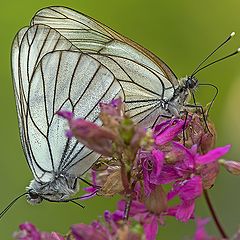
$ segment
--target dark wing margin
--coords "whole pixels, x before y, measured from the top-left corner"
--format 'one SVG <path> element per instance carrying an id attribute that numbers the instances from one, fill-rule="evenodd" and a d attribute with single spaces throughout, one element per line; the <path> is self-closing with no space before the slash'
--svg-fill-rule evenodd
<path id="1" fill-rule="evenodd" d="M 135 49 L 142 58 L 142 63 L 146 63 L 148 67 L 150 67 L 166 76 L 174 85 L 178 85 L 177 77 L 167 65 L 159 58 L 151 52 L 145 48 L 133 41 L 128 38 L 123 36 L 105 25 L 90 17 L 82 13 L 76 11 L 69 8 L 58 6 L 53 6 L 51 7 L 43 8 L 36 13 L 31 22 L 32 25 L 37 24 L 45 24 L 57 30 L 77 47 L 83 51 L 90 52 L 99 52 L 105 49 L 111 49 L 111 46 L 116 44 L 126 44 L 130 46 Z M 117 50 L 115 45 L 115 52 L 119 51 L 121 47 Z M 131 56 L 136 60 L 134 55 Z M 131 52 L 127 54 L 131 55 Z"/>

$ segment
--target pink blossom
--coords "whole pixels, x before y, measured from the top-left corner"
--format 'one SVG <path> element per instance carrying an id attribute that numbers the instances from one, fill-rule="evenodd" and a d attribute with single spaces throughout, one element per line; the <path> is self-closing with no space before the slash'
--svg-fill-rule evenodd
<path id="1" fill-rule="evenodd" d="M 92 186 L 89 186 L 83 189 L 83 190 L 87 192 L 88 194 L 83 195 L 81 198 L 83 200 L 91 198 L 95 196 L 99 188 L 97 187 L 96 176 L 96 171 L 92 170 L 91 169 L 92 181 Z"/>
<path id="2" fill-rule="evenodd" d="M 208 218 L 200 219 L 202 218 L 197 218 L 196 221 L 197 226 L 194 238 L 194 240 L 213 240 L 213 238 L 208 235 L 205 229 L 205 225 L 209 222 L 209 219 Z"/>
<path id="3" fill-rule="evenodd" d="M 195 199 L 201 196 L 203 190 L 202 188 L 202 184 L 201 177 L 197 176 L 195 176 L 187 180 L 176 182 L 173 186 L 172 190 L 168 193 L 168 200 L 169 200 L 178 195 L 181 200 L 181 204 L 179 204 L 176 208 L 176 213 L 175 217 L 179 220 L 183 222 L 187 222 L 192 217 L 194 213 L 195 203 Z"/>
<path id="4" fill-rule="evenodd" d="M 189 121 L 188 119 L 187 121 L 180 119 L 176 119 L 175 117 L 175 119 L 164 121 L 157 125 L 154 130 L 155 138 L 155 143 L 158 145 L 163 145 L 171 141 L 180 133 L 182 133 L 184 126 L 186 127 Z"/>
<path id="5" fill-rule="evenodd" d="M 22 224 L 19 226 L 20 230 L 19 232 L 14 233 L 14 238 L 18 240 L 64 240 L 64 237 L 59 234 L 55 232 L 50 233 L 42 232 L 41 232 L 31 223 L 25 222 L 27 223 Z"/>
<path id="6" fill-rule="evenodd" d="M 156 149 L 154 149 L 150 152 L 141 152 L 140 155 L 140 162 L 142 167 L 143 173 L 144 185 L 144 189 L 146 196 L 149 196 L 153 189 L 154 191 L 155 187 L 155 179 L 160 175 L 163 164 L 164 158 L 164 153 Z"/>
<path id="7" fill-rule="evenodd" d="M 211 164 L 229 151 L 230 146 L 220 147 L 210 151 L 202 156 L 196 152 L 197 149 L 195 145 L 190 149 L 188 149 L 181 144 L 175 142 L 173 143 L 175 150 L 180 150 L 184 153 L 184 157 L 181 161 L 174 164 L 174 167 L 179 177 L 175 182 L 172 189 L 168 194 L 168 200 L 169 200 L 178 195 L 181 200 L 181 204 L 177 206 L 176 213 L 176 218 L 184 222 L 188 221 L 193 215 L 195 206 L 195 199 L 201 196 L 204 187 L 203 184 L 204 178 L 208 178 L 207 174 L 202 175 L 202 166 L 206 165 Z"/>
<path id="8" fill-rule="evenodd" d="M 132 201 L 132 202 L 129 214 L 132 217 L 141 224 L 143 225 L 144 231 L 146 238 L 146 240 L 155 240 L 158 232 L 158 226 L 159 224 L 163 224 L 163 219 L 162 215 L 157 215 L 148 211 L 144 204 L 136 200 Z M 124 211 L 125 207 L 125 201 L 120 201 L 118 204 L 118 206 L 119 210 Z"/>
<path id="9" fill-rule="evenodd" d="M 172 189 L 168 194 L 168 200 L 170 200 L 177 195 L 180 198 L 181 202 L 175 209 L 176 210 L 175 215 L 178 220 L 185 222 L 192 218 L 194 213 L 195 203 L 195 199 L 201 196 L 204 187 L 206 182 L 208 183 L 208 178 L 212 179 L 213 172 L 206 173 L 205 168 L 210 165 L 217 161 L 219 157 L 223 156 L 225 154 L 229 151 L 230 146 L 221 147 L 214 149 L 203 155 L 197 154 L 197 146 L 195 145 L 190 149 L 177 142 L 173 142 L 172 145 L 171 152 L 177 155 L 176 161 L 171 164 L 164 162 L 163 157 L 159 152 L 152 152 L 148 157 L 148 162 L 151 161 L 152 167 L 152 170 L 154 165 L 154 171 L 144 170 L 143 167 L 144 181 L 144 186 L 147 190 L 148 195 L 153 189 L 155 185 L 162 184 L 166 184 L 172 182 L 174 183 Z M 156 161 L 157 158 L 160 161 Z M 216 171 L 218 170 L 216 167 Z"/>
<path id="10" fill-rule="evenodd" d="M 72 226 L 71 230 L 75 240 L 91 240 L 93 239 L 98 240 L 102 240 L 111 239 L 111 235 L 108 229 L 97 221 L 96 221 L 91 224 L 87 225 L 88 224 L 76 224 Z"/>

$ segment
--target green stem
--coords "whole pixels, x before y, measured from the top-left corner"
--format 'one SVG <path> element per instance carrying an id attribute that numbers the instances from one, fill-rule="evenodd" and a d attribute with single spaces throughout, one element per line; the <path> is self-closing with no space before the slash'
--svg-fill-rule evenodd
<path id="1" fill-rule="evenodd" d="M 212 204 L 208 193 L 207 190 L 204 190 L 204 196 L 207 203 L 209 209 L 214 220 L 215 224 L 221 235 L 224 239 L 228 239 L 228 237 L 223 228 L 217 216 Z"/>

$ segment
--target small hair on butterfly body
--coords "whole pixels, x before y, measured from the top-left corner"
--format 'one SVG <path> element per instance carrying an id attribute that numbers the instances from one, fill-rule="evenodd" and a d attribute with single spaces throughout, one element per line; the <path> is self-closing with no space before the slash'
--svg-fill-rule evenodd
<path id="1" fill-rule="evenodd" d="M 25 192 L 21 197 L 26 195 L 29 203 L 36 204 L 44 200 L 52 202 L 73 202 L 79 198 L 70 198 L 70 196 L 78 192 L 79 178 L 90 169 L 93 164 L 100 158 L 100 154 L 94 152 L 74 139 L 66 139 L 64 132 L 65 122 L 54 113 L 63 110 L 71 111 L 77 116 L 96 123 L 101 124 L 98 115 L 100 102 L 108 102 L 113 99 L 121 96 L 126 106 L 126 110 L 136 123 L 142 124 L 147 128 L 157 123 L 161 115 L 172 117 L 181 115 L 187 108 L 187 99 L 194 91 L 199 84 L 195 75 L 207 66 L 236 54 L 236 52 L 205 66 L 201 67 L 211 55 L 231 38 L 233 34 L 207 57 L 199 65 L 191 75 L 182 79 L 178 79 L 171 69 L 159 58 L 148 50 L 90 17 L 66 7 L 53 6 L 41 9 L 33 17 L 29 27 L 24 27 L 17 33 L 12 46 L 12 72 L 21 141 L 26 159 L 34 178 Z"/>

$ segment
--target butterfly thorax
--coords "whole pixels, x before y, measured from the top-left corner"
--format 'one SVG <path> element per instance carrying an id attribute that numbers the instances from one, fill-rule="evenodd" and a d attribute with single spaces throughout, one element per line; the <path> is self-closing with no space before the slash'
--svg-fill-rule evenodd
<path id="1" fill-rule="evenodd" d="M 168 105 L 167 107 L 170 114 L 177 117 L 181 116 L 181 113 L 184 112 L 185 108 L 185 105 L 189 102 L 191 97 L 191 93 L 194 92 L 198 85 L 198 81 L 195 77 L 191 76 L 186 76 L 188 77 L 180 78 L 179 81 L 179 85 L 175 90 L 173 97 L 168 101 Z"/>
<path id="2" fill-rule="evenodd" d="M 55 175 L 52 181 L 46 182 L 39 182 L 35 180 L 32 180 L 27 188 L 28 193 L 27 197 L 27 201 L 32 204 L 37 204 L 45 200 L 57 202 L 60 202 L 66 199 L 71 195 L 75 194 L 78 190 L 77 178 L 73 177 L 64 175 Z"/>

